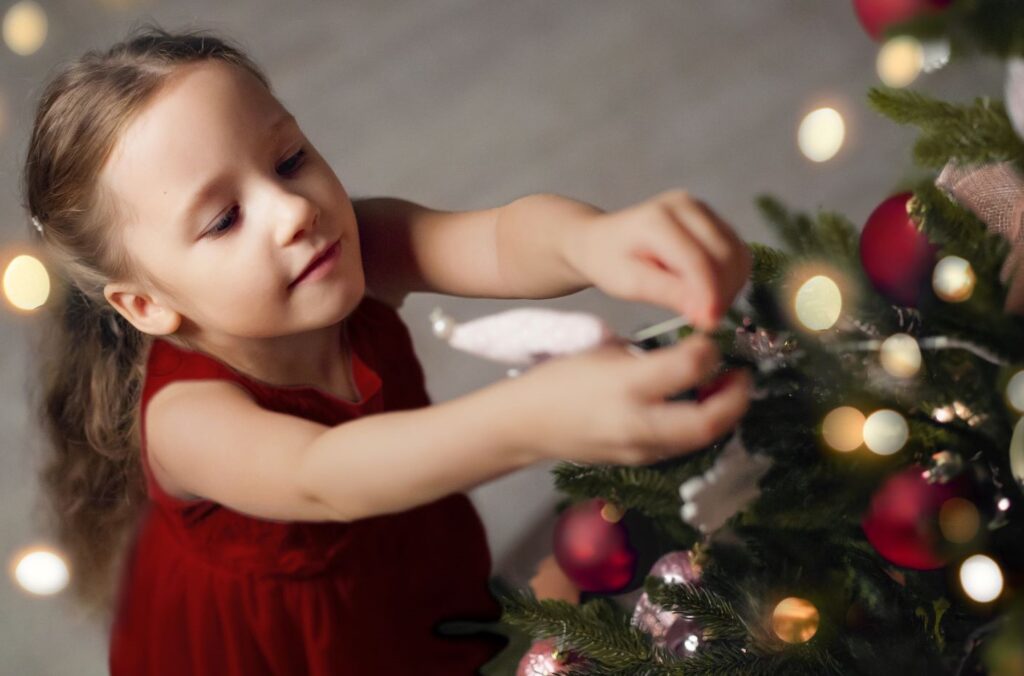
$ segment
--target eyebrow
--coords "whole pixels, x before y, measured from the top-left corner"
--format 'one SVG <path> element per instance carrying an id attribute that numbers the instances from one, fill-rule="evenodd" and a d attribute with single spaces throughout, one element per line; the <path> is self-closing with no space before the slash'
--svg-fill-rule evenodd
<path id="1" fill-rule="evenodd" d="M 179 221 L 191 229 L 191 220 L 195 213 L 220 186 L 224 179 L 224 175 L 218 175 L 210 179 L 197 190 L 182 212 Z M 298 122 L 292 113 L 285 113 L 268 126 L 263 135 L 265 139 L 273 140 L 282 129 L 292 123 Z"/>

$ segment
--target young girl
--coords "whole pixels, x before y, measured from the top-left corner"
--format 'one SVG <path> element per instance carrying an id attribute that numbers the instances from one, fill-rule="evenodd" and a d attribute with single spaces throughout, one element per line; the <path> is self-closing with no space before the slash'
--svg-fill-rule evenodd
<path id="1" fill-rule="evenodd" d="M 108 612 L 112 675 L 470 674 L 494 657 L 505 641 L 440 635 L 434 627 L 446 619 L 498 620 L 501 609 L 487 588 L 491 562 L 482 524 L 463 490 L 544 459 L 639 464 L 703 446 L 732 427 L 746 409 L 749 377 L 744 371 L 704 402 L 666 402 L 666 397 L 711 378 L 719 359 L 712 342 L 701 335 L 641 356 L 614 344 L 555 360 L 460 398 L 431 406 L 409 333 L 395 309 L 409 290 L 511 298 L 556 297 L 593 285 L 621 297 L 667 304 L 710 328 L 750 273 L 750 254 L 729 228 L 698 202 L 675 190 L 614 215 L 553 195 L 532 195 L 495 210 L 448 213 L 389 198 L 354 201 L 273 93 L 264 74 L 235 44 L 209 33 L 172 34 L 151 26 L 104 52 L 90 51 L 52 78 L 39 103 L 24 170 L 25 202 L 62 289 L 50 305 L 55 322 L 47 328 L 43 420 L 56 454 L 43 473 L 59 539 L 71 558 L 76 596 Z"/>

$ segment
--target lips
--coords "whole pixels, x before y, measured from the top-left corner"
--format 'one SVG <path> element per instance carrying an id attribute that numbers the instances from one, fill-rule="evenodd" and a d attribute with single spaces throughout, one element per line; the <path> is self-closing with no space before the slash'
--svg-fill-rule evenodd
<path id="1" fill-rule="evenodd" d="M 299 276 L 289 284 L 289 288 L 293 287 L 317 267 L 318 264 L 325 258 L 333 254 L 340 242 L 340 238 L 328 245 L 317 254 L 313 258 Z"/>

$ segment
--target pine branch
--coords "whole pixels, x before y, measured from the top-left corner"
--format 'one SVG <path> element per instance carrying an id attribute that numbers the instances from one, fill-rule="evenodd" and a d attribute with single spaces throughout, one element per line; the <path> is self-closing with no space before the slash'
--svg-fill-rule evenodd
<path id="1" fill-rule="evenodd" d="M 943 166 L 951 159 L 970 164 L 1010 160 L 1017 161 L 1024 157 L 1024 143 L 1015 133 L 1002 102 L 986 97 L 977 97 L 971 105 L 955 105 L 929 97 L 918 92 L 874 87 L 869 90 L 869 102 L 881 113 L 901 124 L 914 124 L 923 131 L 914 149 L 915 160 L 922 166 L 938 168 Z"/>
<path id="2" fill-rule="evenodd" d="M 674 612 L 693 619 L 704 631 L 706 636 L 713 639 L 744 640 L 750 633 L 743 620 L 727 601 L 705 586 L 683 582 L 666 582 L 660 578 L 651 576 L 645 579 L 644 587 L 652 602 Z"/>
<path id="3" fill-rule="evenodd" d="M 779 250 L 757 242 L 746 242 L 754 258 L 751 279 L 756 284 L 770 284 L 780 279 L 790 263 L 789 255 Z"/>
<path id="4" fill-rule="evenodd" d="M 612 668 L 630 667 L 650 662 L 652 655 L 650 637 L 629 623 L 629 618 L 619 606 L 606 598 L 596 598 L 578 606 L 565 601 L 548 599 L 538 600 L 530 589 L 505 588 L 496 590 L 496 596 L 503 608 L 502 621 L 521 629 L 535 637 L 555 637 L 560 648 L 572 650 Z"/>

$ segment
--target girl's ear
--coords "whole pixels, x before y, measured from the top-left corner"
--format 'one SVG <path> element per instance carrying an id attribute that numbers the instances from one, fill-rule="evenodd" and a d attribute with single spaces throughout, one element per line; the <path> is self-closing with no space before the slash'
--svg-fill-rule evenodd
<path id="1" fill-rule="evenodd" d="M 158 299 L 136 286 L 118 283 L 109 283 L 104 288 L 104 295 L 109 303 L 126 319 L 141 332 L 153 335 L 167 335 L 175 332 L 180 326 L 182 318 L 179 313 L 165 305 Z"/>

